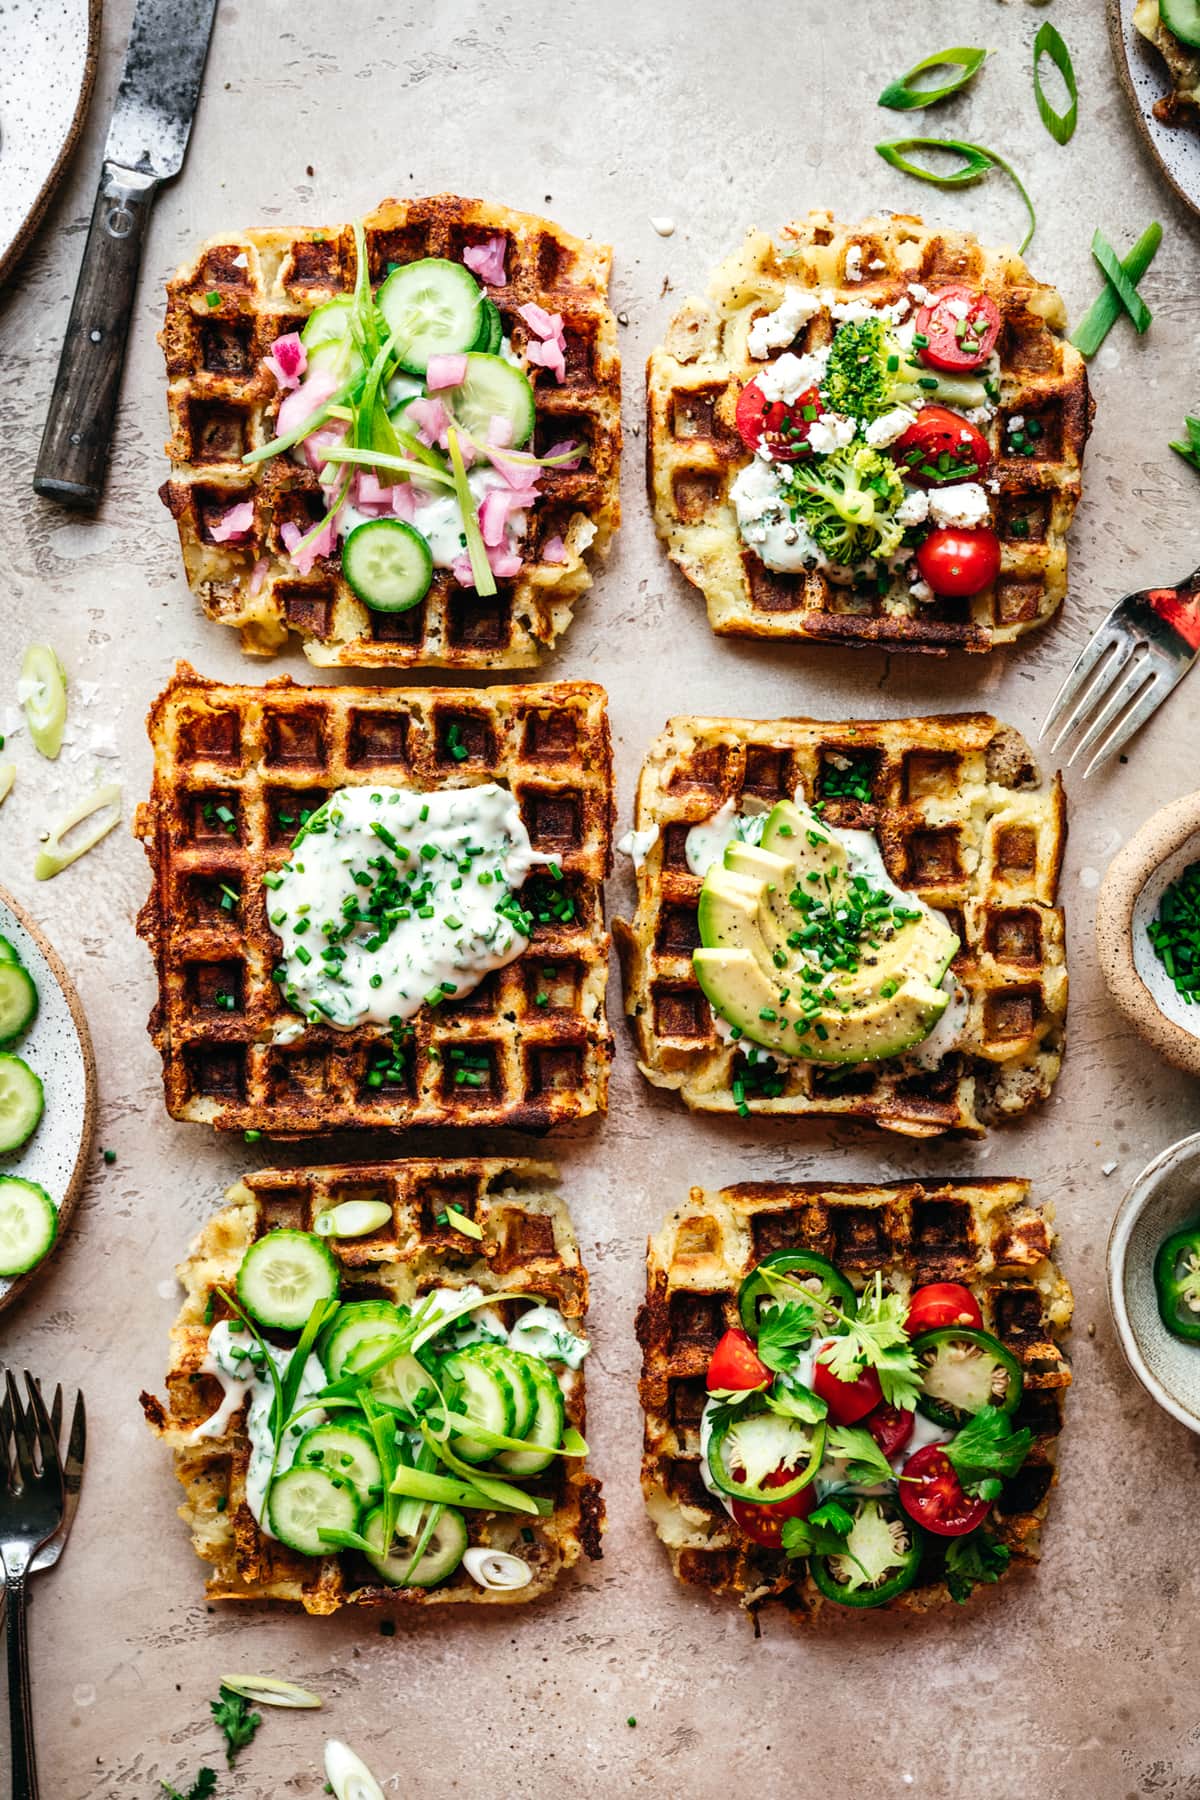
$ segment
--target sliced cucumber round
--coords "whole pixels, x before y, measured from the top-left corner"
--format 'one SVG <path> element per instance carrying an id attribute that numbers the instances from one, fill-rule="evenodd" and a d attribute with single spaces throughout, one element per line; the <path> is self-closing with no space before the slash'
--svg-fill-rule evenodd
<path id="1" fill-rule="evenodd" d="M 17 1149 L 31 1137 L 41 1119 L 44 1109 L 43 1085 L 40 1079 L 24 1060 L 9 1053 L 0 1053 L 0 1154 Z"/>
<path id="2" fill-rule="evenodd" d="M 17 963 L 20 959 L 15 947 L 7 937 L 0 936 L 0 962 L 8 962 Z"/>
<path id="3" fill-rule="evenodd" d="M 487 1347 L 475 1344 L 446 1358 L 441 1366 L 448 1401 L 452 1409 L 490 1432 L 513 1436 L 517 1415 L 517 1396 L 509 1376 L 495 1365 L 480 1358 L 477 1352 Z M 465 1433 L 451 1438 L 451 1448 L 461 1459 L 473 1463 L 485 1463 L 493 1454 L 492 1446 Z"/>
<path id="4" fill-rule="evenodd" d="M 49 759 L 57 758 L 62 744 L 67 716 L 67 678 L 56 653 L 49 645 L 34 643 L 26 650 L 20 670 L 20 681 L 25 687 L 24 711 L 32 739 L 37 749 Z"/>
<path id="5" fill-rule="evenodd" d="M 538 1473 L 550 1465 L 564 1433 L 566 1420 L 562 1391 L 553 1373 L 541 1359 L 523 1352 L 510 1352 L 510 1355 L 521 1357 L 536 1394 L 534 1414 L 524 1435 L 534 1444 L 546 1447 L 540 1450 L 504 1451 L 495 1457 L 496 1466 L 511 1475 L 526 1476 Z"/>
<path id="6" fill-rule="evenodd" d="M 530 1371 L 530 1358 L 513 1351 L 503 1344 L 481 1343 L 470 1347 L 469 1354 L 480 1361 L 484 1366 L 497 1369 L 509 1382 L 514 1391 L 515 1412 L 511 1436 L 522 1437 L 527 1435 L 535 1413 L 537 1401 L 537 1390 Z"/>
<path id="7" fill-rule="evenodd" d="M 362 1528 L 362 1536 L 375 1547 L 368 1555 L 368 1560 L 383 1580 L 392 1586 L 432 1587 L 444 1580 L 458 1568 L 468 1544 L 467 1526 L 461 1513 L 451 1508 L 442 1510 L 424 1551 L 414 1567 L 413 1556 L 417 1546 L 417 1539 L 405 1536 L 395 1537 L 389 1550 L 383 1547 L 383 1508 L 377 1508 L 368 1514 Z"/>
<path id="8" fill-rule="evenodd" d="M 54 1203 L 47 1191 L 37 1183 L 15 1176 L 0 1177 L 0 1276 L 9 1277 L 27 1272 L 43 1260 L 55 1242 L 58 1229 L 58 1214 Z"/>
<path id="9" fill-rule="evenodd" d="M 503 325 L 499 309 L 490 298 L 484 298 L 481 304 L 481 318 L 479 335 L 473 347 L 474 351 L 487 354 L 499 354 L 503 337 Z"/>
<path id="10" fill-rule="evenodd" d="M 365 365 L 360 351 L 350 335 L 353 301 L 349 296 L 338 296 L 313 310 L 300 334 L 307 353 L 307 374 L 320 370 L 333 376 L 340 384 L 363 370 Z"/>
<path id="11" fill-rule="evenodd" d="M 379 1368 L 370 1378 L 371 1390 L 380 1401 L 399 1406 L 409 1413 L 415 1414 L 421 1405 L 434 1397 L 434 1378 L 415 1355 L 405 1353 Z M 363 1359 L 369 1362 L 371 1345 L 363 1346 Z M 375 1349 L 381 1350 L 385 1347 L 380 1343 Z"/>
<path id="12" fill-rule="evenodd" d="M 508 443 L 514 448 L 521 448 L 532 437 L 535 421 L 535 401 L 533 387 L 524 373 L 495 354 L 470 353 L 466 358 L 467 368 L 463 382 L 444 395 L 445 402 L 464 431 L 481 443 L 487 440 L 492 420 L 501 417 L 509 427 Z"/>
<path id="13" fill-rule="evenodd" d="M 38 1010 L 38 994 L 36 985 L 26 969 L 14 960 L 0 960 L 0 1048 L 13 1043 L 29 1028 Z"/>
<path id="14" fill-rule="evenodd" d="M 480 334 L 482 291 L 475 276 L 461 264 L 438 258 L 425 258 L 395 269 L 376 294 L 376 304 L 396 338 L 400 364 L 413 374 L 425 374 L 430 356 L 470 351 Z"/>
<path id="15" fill-rule="evenodd" d="M 240 1304 L 261 1326 L 282 1330 L 301 1330 L 307 1323 L 316 1304 L 337 1297 L 339 1282 L 338 1265 L 325 1243 L 314 1234 L 288 1229 L 271 1230 L 247 1250 L 237 1276 L 237 1291 Z"/>
<path id="16" fill-rule="evenodd" d="M 348 1480 L 334 1475 L 321 1468 L 295 1465 L 272 1482 L 268 1507 L 270 1528 L 280 1542 L 306 1556 L 336 1555 L 337 1548 L 321 1539 L 321 1530 L 355 1531 L 362 1510 L 355 1486 Z"/>
<path id="17" fill-rule="evenodd" d="M 395 1305 L 386 1301 L 354 1301 L 343 1303 L 318 1338 L 316 1349 L 331 1382 L 340 1379 L 355 1351 L 368 1340 L 384 1340 L 391 1335 L 399 1336 L 402 1324 L 401 1314 Z"/>
<path id="18" fill-rule="evenodd" d="M 428 591 L 433 575 L 433 559 L 429 542 L 412 525 L 397 519 L 379 518 L 361 522 L 348 533 L 342 548 L 342 573 L 357 597 L 372 611 L 402 612 L 418 604 Z"/>
<path id="19" fill-rule="evenodd" d="M 1200 48 L 1200 0 L 1160 0 L 1160 11 L 1162 23 L 1183 43 L 1192 48 Z"/>
<path id="20" fill-rule="evenodd" d="M 383 1470 L 372 1434 L 366 1425 L 352 1421 L 325 1423 L 307 1432 L 296 1448 L 295 1465 L 317 1467 L 352 1484 L 364 1506 L 380 1494 L 383 1484 Z"/>

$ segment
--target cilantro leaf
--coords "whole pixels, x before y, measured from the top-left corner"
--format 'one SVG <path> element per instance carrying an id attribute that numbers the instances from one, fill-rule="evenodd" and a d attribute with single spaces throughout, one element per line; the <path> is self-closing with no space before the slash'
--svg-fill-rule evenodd
<path id="1" fill-rule="evenodd" d="M 816 1515 L 783 1521 L 782 1542 L 785 1554 L 791 1557 L 808 1557 L 814 1555 L 840 1555 L 845 1553 L 848 1530 L 854 1521 L 840 1506 L 837 1510 L 847 1522 L 844 1530 L 837 1524 L 817 1519 Z M 823 1514 L 828 1510 L 824 1507 L 818 1510 Z"/>
<path id="2" fill-rule="evenodd" d="M 817 1424 L 827 1417 L 828 1403 L 802 1382 L 785 1374 L 780 1374 L 772 1389 L 766 1395 L 766 1406 L 780 1416 L 794 1418 L 808 1424 Z"/>
<path id="3" fill-rule="evenodd" d="M 249 1711 L 249 1702 L 241 1695 L 222 1685 L 217 1700 L 210 1703 L 213 1717 L 227 1740 L 226 1754 L 228 1766 L 232 1767 L 240 1750 L 250 1743 L 261 1723 L 261 1714 Z"/>
<path id="4" fill-rule="evenodd" d="M 1010 1550 L 980 1530 L 966 1536 L 948 1540 L 945 1557 L 945 1570 L 948 1592 L 956 1604 L 964 1604 L 976 1585 L 996 1583 L 1001 1577 L 1010 1562 Z"/>
<path id="5" fill-rule="evenodd" d="M 832 1496 L 808 1515 L 810 1523 L 814 1525 L 826 1525 L 844 1535 L 848 1534 L 853 1524 L 853 1515 Z"/>
<path id="6" fill-rule="evenodd" d="M 860 1296 L 856 1316 L 845 1320 L 845 1328 L 820 1355 L 837 1379 L 854 1382 L 867 1366 L 876 1370 L 885 1400 L 888 1404 L 911 1410 L 921 1388 L 921 1373 L 906 1332 L 907 1302 L 899 1293 L 884 1293 L 879 1272 Z"/>
<path id="7" fill-rule="evenodd" d="M 1032 1445 L 1032 1432 L 1027 1428 L 1013 1432 L 1009 1415 L 998 1407 L 987 1406 L 971 1418 L 944 1448 L 944 1452 L 954 1468 L 966 1493 L 974 1497 L 992 1500 L 997 1498 L 1001 1490 L 999 1477 L 1015 1475 L 1025 1460 Z"/>
<path id="8" fill-rule="evenodd" d="M 196 1779 L 185 1795 L 164 1781 L 160 1783 L 167 1800 L 209 1800 L 215 1792 L 217 1776 L 214 1770 L 206 1766 L 200 1769 Z"/>
<path id="9" fill-rule="evenodd" d="M 762 1314 L 756 1348 L 759 1360 L 778 1374 L 794 1368 L 797 1359 L 796 1352 L 808 1344 L 817 1328 L 817 1306 L 798 1299 L 771 1307 Z"/>
<path id="10" fill-rule="evenodd" d="M 895 1473 L 873 1437 L 865 1428 L 849 1426 L 835 1426 L 826 1436 L 825 1457 L 846 1462 L 846 1481 L 856 1485 L 864 1485 L 895 1480 Z"/>

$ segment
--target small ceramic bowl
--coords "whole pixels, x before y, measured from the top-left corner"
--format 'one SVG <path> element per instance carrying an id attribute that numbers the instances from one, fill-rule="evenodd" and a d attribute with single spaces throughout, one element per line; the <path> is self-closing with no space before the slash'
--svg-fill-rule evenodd
<path id="1" fill-rule="evenodd" d="M 1200 1343 L 1187 1343 L 1167 1331 L 1159 1315 L 1154 1277 L 1154 1262 L 1161 1243 L 1174 1232 L 1200 1219 L 1200 1133 L 1177 1142 L 1154 1159 L 1133 1182 L 1114 1219 L 1107 1250 L 1107 1272 L 1110 1303 L 1122 1349 L 1134 1374 L 1161 1407 L 1195 1433 L 1200 1434 Z"/>
<path id="2" fill-rule="evenodd" d="M 1177 991 L 1151 946 L 1147 928 L 1156 916 L 1163 891 L 1192 863 L 1200 861 L 1200 795 L 1197 791 L 1155 813 L 1118 854 L 1108 869 L 1098 893 L 1096 939 L 1101 969 L 1114 1002 L 1132 1027 L 1171 1064 L 1200 1077 L 1200 1003 L 1188 1005 Z"/>

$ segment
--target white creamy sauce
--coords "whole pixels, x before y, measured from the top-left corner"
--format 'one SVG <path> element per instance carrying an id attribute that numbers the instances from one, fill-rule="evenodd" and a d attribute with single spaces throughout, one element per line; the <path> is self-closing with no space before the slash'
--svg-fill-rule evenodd
<path id="1" fill-rule="evenodd" d="M 856 578 L 874 576 L 875 564 L 871 559 L 852 567 L 831 562 L 798 519 L 793 520 L 784 498 L 778 465 L 760 451 L 738 474 L 729 490 L 742 537 L 767 567 L 790 574 L 814 569 L 839 584 L 851 584 Z"/>
<path id="2" fill-rule="evenodd" d="M 462 1313 L 457 1324 L 447 1328 L 444 1338 L 459 1350 L 470 1344 L 485 1342 L 508 1343 L 508 1334 L 501 1318 L 494 1308 L 478 1306 L 466 1311 L 470 1304 L 483 1299 L 483 1291 L 477 1284 L 467 1283 L 460 1289 L 440 1288 L 422 1297 L 422 1302 L 436 1313 L 451 1319 Z"/>
<path id="3" fill-rule="evenodd" d="M 924 1070 L 935 1069 L 943 1059 L 958 1047 L 965 1027 L 970 1006 L 969 992 L 951 971 L 947 971 L 941 987 L 951 996 L 946 1008 L 926 1038 L 907 1054 L 906 1060 Z"/>
<path id="4" fill-rule="evenodd" d="M 215 1376 L 224 1388 L 223 1399 L 216 1412 L 193 1431 L 190 1442 L 225 1436 L 235 1415 L 249 1402 L 245 1428 L 250 1446 L 250 1458 L 246 1476 L 246 1501 L 259 1527 L 267 1536 L 275 1536 L 263 1514 L 263 1505 L 271 1475 L 274 1452 L 271 1419 L 275 1388 L 267 1371 L 257 1372 L 248 1354 L 257 1347 L 249 1331 L 235 1322 L 221 1320 L 212 1329 L 201 1372 Z M 326 1420 L 324 1410 L 315 1407 L 285 1433 L 273 1466 L 276 1477 L 292 1466 L 298 1444 L 305 1433 Z M 324 1369 L 314 1353 L 306 1361 L 293 1411 L 298 1411 L 327 1384 Z M 267 1344 L 267 1350 L 281 1376 L 287 1365 L 291 1352 Z"/>
<path id="5" fill-rule="evenodd" d="M 267 889 L 268 918 L 281 943 L 285 997 L 312 1022 L 328 1022 L 341 1029 L 412 1017 L 426 1001 L 468 994 L 488 972 L 512 962 L 529 941 L 497 908 L 518 890 L 533 868 L 555 860 L 533 850 L 513 794 L 493 783 L 424 793 L 364 786 L 337 791 L 300 835 L 274 889 Z M 382 884 L 388 896 L 386 915 L 371 912 Z M 343 937 L 350 907 L 372 914 L 357 920 Z"/>
<path id="6" fill-rule="evenodd" d="M 765 810 L 757 814 L 739 813 L 731 798 L 714 814 L 693 826 L 688 832 L 685 849 L 688 866 L 692 873 L 704 877 L 713 866 L 721 862 L 729 844 L 738 841 L 754 844 L 760 843 L 768 814 Z"/>
<path id="7" fill-rule="evenodd" d="M 631 829 L 618 840 L 616 847 L 619 852 L 630 857 L 636 871 L 640 871 L 644 865 L 648 854 L 658 840 L 660 833 L 660 827 L 656 823 L 641 831 Z"/>
<path id="8" fill-rule="evenodd" d="M 573 1333 L 559 1309 L 547 1306 L 531 1308 L 515 1322 L 508 1339 L 511 1348 L 528 1352 L 548 1362 L 560 1362 L 572 1369 L 578 1369 L 589 1350 L 588 1342 Z"/>

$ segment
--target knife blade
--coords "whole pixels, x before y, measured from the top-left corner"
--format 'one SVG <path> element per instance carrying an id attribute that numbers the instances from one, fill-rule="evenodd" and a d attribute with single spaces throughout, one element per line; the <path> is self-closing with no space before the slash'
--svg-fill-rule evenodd
<path id="1" fill-rule="evenodd" d="M 35 492 L 72 505 L 95 507 L 102 491 L 142 251 L 153 199 L 159 185 L 179 173 L 187 150 L 218 0 L 138 0 L 105 149 L 104 162 L 34 477 Z"/>

